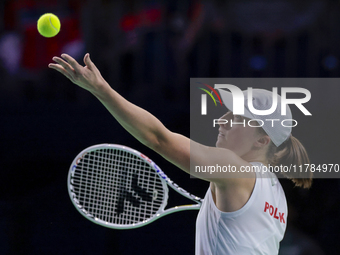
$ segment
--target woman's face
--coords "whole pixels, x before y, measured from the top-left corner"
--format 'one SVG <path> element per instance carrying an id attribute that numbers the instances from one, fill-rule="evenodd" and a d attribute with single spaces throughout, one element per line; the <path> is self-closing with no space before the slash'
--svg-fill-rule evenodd
<path id="1" fill-rule="evenodd" d="M 224 119 L 228 121 L 226 124 L 220 124 L 218 138 L 217 137 L 216 147 L 229 149 L 236 153 L 237 155 L 241 157 L 247 154 L 253 147 L 254 143 L 258 138 L 258 133 L 255 127 L 248 126 L 248 121 L 249 119 L 239 115 L 234 115 L 229 111 L 219 119 Z"/>

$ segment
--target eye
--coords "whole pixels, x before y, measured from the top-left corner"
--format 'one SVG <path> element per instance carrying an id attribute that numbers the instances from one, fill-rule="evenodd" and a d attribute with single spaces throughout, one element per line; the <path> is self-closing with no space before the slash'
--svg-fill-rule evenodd
<path id="1" fill-rule="evenodd" d="M 237 120 L 241 120 L 242 118 L 242 116 L 238 115 L 234 115 L 234 119 Z"/>

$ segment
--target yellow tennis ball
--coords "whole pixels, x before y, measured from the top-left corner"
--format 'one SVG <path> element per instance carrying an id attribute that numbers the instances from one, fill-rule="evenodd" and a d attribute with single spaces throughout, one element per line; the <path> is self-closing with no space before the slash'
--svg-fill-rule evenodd
<path id="1" fill-rule="evenodd" d="M 46 13 L 40 17 L 37 23 L 37 28 L 39 32 L 42 36 L 50 38 L 51 37 L 53 37 L 59 33 L 61 24 L 59 18 L 55 15 L 51 13 Z"/>

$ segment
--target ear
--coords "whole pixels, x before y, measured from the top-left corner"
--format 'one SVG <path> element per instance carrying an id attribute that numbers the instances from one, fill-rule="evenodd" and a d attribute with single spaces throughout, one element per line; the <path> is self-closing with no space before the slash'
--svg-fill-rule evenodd
<path id="1" fill-rule="evenodd" d="M 269 136 L 268 135 L 264 135 L 260 137 L 256 140 L 254 146 L 255 144 L 255 147 L 259 148 L 264 147 L 269 144 L 271 140 Z"/>

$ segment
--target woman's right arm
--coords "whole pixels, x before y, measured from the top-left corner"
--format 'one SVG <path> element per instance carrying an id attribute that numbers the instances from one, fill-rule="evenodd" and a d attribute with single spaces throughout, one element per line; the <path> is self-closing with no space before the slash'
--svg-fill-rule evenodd
<path id="1" fill-rule="evenodd" d="M 157 118 L 147 111 L 130 102 L 124 98 L 114 90 L 109 85 L 102 76 L 97 68 L 91 60 L 89 54 L 84 55 L 84 60 L 85 66 L 82 66 L 70 56 L 66 54 L 62 54 L 62 58 L 56 57 L 52 58 L 56 63 L 49 64 L 49 67 L 54 69 L 60 72 L 74 83 L 96 96 L 118 122 L 132 135 L 143 144 L 159 153 L 168 160 L 185 171 L 189 173 L 190 163 L 190 140 L 186 137 L 172 132 L 165 127 Z"/>
<path id="2" fill-rule="evenodd" d="M 196 174 L 192 170 L 190 173 L 190 166 L 219 165 L 221 166 L 229 164 L 238 167 L 248 163 L 237 156 L 231 150 L 205 146 L 195 142 L 184 136 L 170 131 L 154 116 L 145 110 L 128 101 L 111 88 L 109 84 L 104 79 L 97 68 L 91 60 L 89 54 L 84 55 L 84 60 L 85 66 L 82 66 L 75 60 L 67 54 L 62 54 L 62 58 L 54 57 L 53 60 L 57 63 L 49 64 L 49 67 L 59 71 L 74 83 L 90 92 L 97 97 L 112 115 L 128 132 L 145 145 L 160 154 L 166 159 L 181 169 L 201 179 L 218 183 L 225 184 L 237 181 L 237 178 L 242 177 L 240 173 L 225 173 L 219 178 L 217 174 L 203 173 Z"/>

